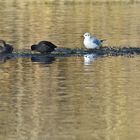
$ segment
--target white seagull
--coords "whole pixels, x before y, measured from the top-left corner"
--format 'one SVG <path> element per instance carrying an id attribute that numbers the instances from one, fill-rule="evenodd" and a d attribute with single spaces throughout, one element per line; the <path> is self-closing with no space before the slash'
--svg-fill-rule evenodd
<path id="1" fill-rule="evenodd" d="M 102 40 L 98 39 L 90 34 L 91 33 L 86 32 L 83 36 L 84 36 L 84 42 L 83 42 L 86 48 L 89 49 L 93 49 L 97 48 L 98 49 L 102 46 L 102 42 L 106 40 Z"/>

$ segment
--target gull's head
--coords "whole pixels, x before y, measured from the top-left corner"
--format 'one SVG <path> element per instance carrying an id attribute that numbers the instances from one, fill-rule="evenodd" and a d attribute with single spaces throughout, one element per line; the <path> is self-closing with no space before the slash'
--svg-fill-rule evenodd
<path id="1" fill-rule="evenodd" d="M 90 38 L 91 36 L 91 34 L 87 32 L 83 35 L 85 39 L 86 38 Z"/>

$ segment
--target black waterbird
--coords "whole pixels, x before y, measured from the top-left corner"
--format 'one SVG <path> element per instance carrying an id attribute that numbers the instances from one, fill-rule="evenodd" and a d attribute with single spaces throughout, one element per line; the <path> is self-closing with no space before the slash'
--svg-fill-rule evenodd
<path id="1" fill-rule="evenodd" d="M 12 53 L 13 49 L 13 46 L 9 44 L 7 44 L 4 40 L 0 40 L 0 54 L 5 54 Z"/>
<path id="2" fill-rule="evenodd" d="M 40 41 L 39 43 L 31 46 L 31 50 L 34 51 L 40 52 L 42 54 L 46 54 L 50 53 L 55 50 L 56 47 L 57 49 L 57 46 L 52 43 L 48 41 Z"/>

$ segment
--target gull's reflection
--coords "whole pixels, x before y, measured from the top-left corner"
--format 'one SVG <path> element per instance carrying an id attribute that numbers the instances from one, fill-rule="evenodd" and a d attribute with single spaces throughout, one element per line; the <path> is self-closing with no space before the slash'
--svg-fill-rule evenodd
<path id="1" fill-rule="evenodd" d="M 84 63 L 85 65 L 89 65 L 93 63 L 91 62 L 94 62 L 96 60 L 97 56 L 96 54 L 87 54 L 85 55 L 84 56 Z"/>
<path id="2" fill-rule="evenodd" d="M 50 64 L 54 62 L 55 61 L 55 57 L 53 56 L 46 56 L 40 55 L 42 56 L 37 55 L 35 56 L 31 56 L 31 61 L 34 62 L 40 62 L 46 64 Z"/>

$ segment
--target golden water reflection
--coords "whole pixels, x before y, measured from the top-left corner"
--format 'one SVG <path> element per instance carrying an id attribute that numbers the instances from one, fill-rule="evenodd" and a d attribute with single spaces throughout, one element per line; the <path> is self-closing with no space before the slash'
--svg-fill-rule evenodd
<path id="1" fill-rule="evenodd" d="M 0 72 L 1 76 L 0 107 L 1 105 L 0 126 L 0 133 L 1 139 L 31 139 L 36 140 L 45 139 L 49 139 L 53 140 L 57 139 L 89 139 L 111 139 L 120 139 L 122 140 L 139 138 L 139 116 L 140 118 L 139 109 L 139 93 L 140 89 L 139 84 L 140 75 L 139 73 L 140 69 L 135 67 L 139 63 L 136 58 L 124 58 L 120 57 L 108 58 L 99 58 L 92 64 L 85 67 L 83 60 L 85 59 L 81 58 L 64 58 L 58 59 L 50 66 L 43 67 L 46 64 L 33 63 L 28 59 L 23 59 L 13 60 L 6 62 Z M 135 78 L 131 73 L 135 73 Z"/>
<path id="2" fill-rule="evenodd" d="M 20 48 L 21 49 L 25 48 L 29 48 L 31 44 L 38 42 L 40 40 L 47 39 L 51 41 L 60 46 L 67 47 L 83 47 L 82 39 L 80 37 L 83 33 L 88 31 L 92 33 L 96 36 L 107 40 L 105 45 L 114 46 L 126 46 L 139 47 L 140 42 L 139 40 L 140 32 L 139 27 L 140 29 L 140 22 L 139 24 L 140 19 L 139 12 L 140 3 L 119 2 L 113 3 L 114 2 L 99 3 L 91 2 L 87 3 L 82 2 L 76 4 L 59 2 L 57 3 L 51 3 L 43 1 L 38 2 L 34 2 L 34 0 L 29 2 L 25 0 L 21 2 L 17 1 L 9 2 L 5 1 L 0 1 L 1 5 L 0 12 L 0 16 L 2 20 L 0 22 L 0 27 L 1 36 L 6 40 L 8 40 L 14 44 L 16 48 Z"/>
<path id="3" fill-rule="evenodd" d="M 83 57 L 57 58 L 50 64 L 36 62 L 32 62 L 31 58 L 13 58 L 5 62 L 0 63 L 0 139 L 5 140 L 24 140 L 28 139 L 35 140 L 92 140 L 126 140 L 139 139 L 140 135 L 139 132 L 140 128 L 139 121 L 140 115 L 139 111 L 140 105 L 139 101 L 140 83 L 140 59 L 138 55 L 134 57 L 110 57 L 98 58 L 86 65 Z M 17 1 L 1 0 L 0 13 L 1 20 L 0 23 L 0 31 L 2 37 L 15 45 L 16 49 L 20 49 L 29 48 L 30 45 L 40 40 L 47 39 L 61 46 L 74 48 L 83 46 L 80 36 L 87 30 L 102 38 L 107 38 L 106 45 L 123 46 L 135 46 L 139 47 L 139 30 L 140 24 L 139 7 L 139 3 L 92 3 L 78 3 L 80 4 L 61 3 L 55 4 L 40 2 Z"/>

